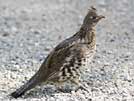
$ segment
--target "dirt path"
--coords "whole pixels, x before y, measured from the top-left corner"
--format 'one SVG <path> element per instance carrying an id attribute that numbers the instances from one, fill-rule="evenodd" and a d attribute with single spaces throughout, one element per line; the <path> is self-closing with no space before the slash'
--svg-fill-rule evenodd
<path id="1" fill-rule="evenodd" d="M 106 19 L 100 22 L 100 23 L 97 27 L 97 52 L 95 57 L 88 70 L 83 78 L 87 84 L 86 86 L 92 91 L 89 93 L 80 90 L 76 93 L 72 94 L 67 93 L 67 94 L 57 92 L 55 86 L 49 85 L 37 88 L 32 91 L 21 98 L 16 100 L 24 100 L 31 101 L 35 100 L 62 101 L 75 101 L 83 101 L 91 99 L 94 101 L 134 101 L 134 36 L 134 20 L 133 22 L 134 14 L 134 0 L 98 0 L 98 2 L 94 2 L 94 0 L 52 0 L 50 3 L 50 0 L 0 0 L 0 100 L 8 101 L 10 98 L 6 96 L 13 91 L 21 85 L 33 75 L 38 69 L 40 65 L 46 56 L 52 49 L 53 47 L 66 38 L 72 35 L 78 30 L 86 13 L 88 9 L 91 5 L 95 5 L 97 8 L 99 13 L 105 15 Z M 11 101 L 16 99 L 10 99 Z"/>

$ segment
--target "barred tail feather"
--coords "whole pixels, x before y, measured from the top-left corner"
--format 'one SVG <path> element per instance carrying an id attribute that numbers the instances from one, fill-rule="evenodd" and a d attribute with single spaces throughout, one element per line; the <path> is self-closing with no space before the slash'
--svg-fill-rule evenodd
<path id="1" fill-rule="evenodd" d="M 36 85 L 40 83 L 40 79 L 38 75 L 36 73 L 29 81 L 18 89 L 12 93 L 11 94 L 12 97 L 17 98 L 21 96 L 27 91 L 31 89 L 36 86 Z"/>

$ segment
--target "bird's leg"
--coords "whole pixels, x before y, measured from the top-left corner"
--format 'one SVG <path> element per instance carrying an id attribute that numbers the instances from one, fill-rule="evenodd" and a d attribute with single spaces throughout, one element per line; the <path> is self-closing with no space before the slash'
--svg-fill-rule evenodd
<path id="1" fill-rule="evenodd" d="M 75 93 L 76 92 L 80 89 L 82 89 L 88 92 L 89 92 L 87 88 L 85 87 L 83 87 L 85 86 L 81 84 L 79 79 L 74 79 L 76 80 L 71 80 L 71 82 L 79 86 L 75 89 Z"/>
<path id="2" fill-rule="evenodd" d="M 56 84 L 58 91 L 63 92 L 65 92 L 63 88 L 63 83 L 61 82 L 59 82 Z"/>
<path id="3" fill-rule="evenodd" d="M 66 93 L 70 93 L 71 91 L 71 89 L 65 88 L 63 88 L 63 83 L 59 83 L 58 82 L 57 87 L 60 92 Z"/>

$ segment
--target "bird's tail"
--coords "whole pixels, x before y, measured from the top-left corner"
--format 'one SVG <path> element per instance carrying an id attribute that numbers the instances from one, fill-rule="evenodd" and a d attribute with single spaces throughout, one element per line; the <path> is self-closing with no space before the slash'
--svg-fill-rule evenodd
<path id="1" fill-rule="evenodd" d="M 27 91 L 31 89 L 41 82 L 40 80 L 41 80 L 39 75 L 38 74 L 37 72 L 29 81 L 18 89 L 12 93 L 11 94 L 12 97 L 17 98 L 21 96 Z"/>

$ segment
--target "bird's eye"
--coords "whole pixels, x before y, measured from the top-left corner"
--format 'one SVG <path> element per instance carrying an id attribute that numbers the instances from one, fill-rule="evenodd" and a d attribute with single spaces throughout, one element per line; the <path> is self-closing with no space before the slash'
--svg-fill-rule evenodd
<path id="1" fill-rule="evenodd" d="M 96 19 L 96 17 L 95 16 L 91 16 L 90 19 Z"/>

